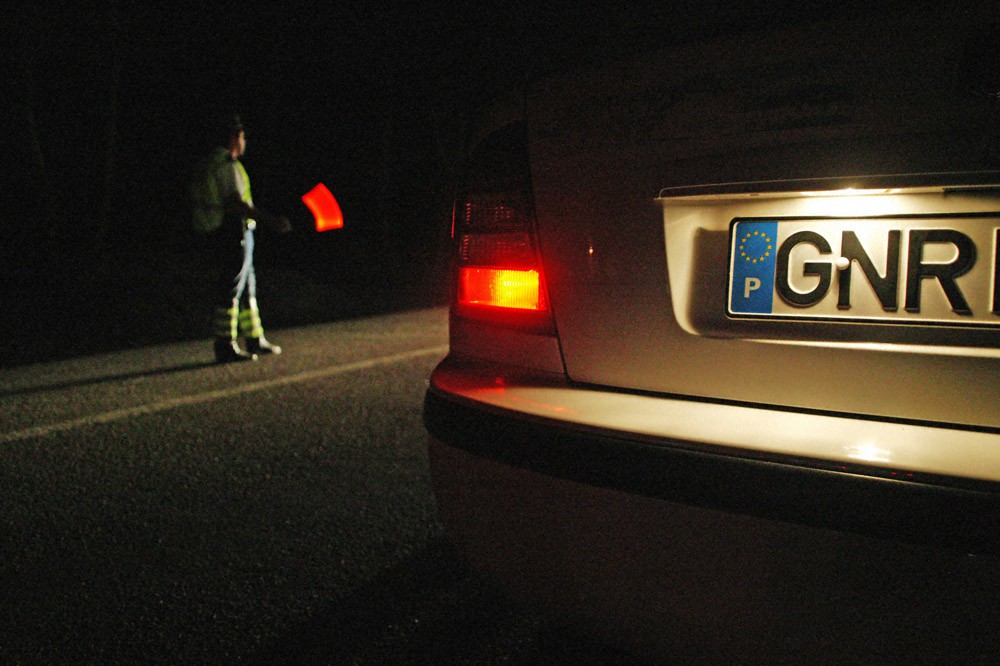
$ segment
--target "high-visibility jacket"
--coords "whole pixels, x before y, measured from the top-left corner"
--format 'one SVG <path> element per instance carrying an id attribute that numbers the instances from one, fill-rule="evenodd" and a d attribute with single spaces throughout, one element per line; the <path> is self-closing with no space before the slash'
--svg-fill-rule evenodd
<path id="1" fill-rule="evenodd" d="M 225 148 L 218 147 L 207 157 L 199 163 L 191 182 L 192 218 L 194 230 L 200 234 L 208 234 L 220 228 L 225 220 L 226 204 L 233 196 L 237 196 L 248 205 L 253 206 L 249 177 L 241 161 L 232 158 Z"/>

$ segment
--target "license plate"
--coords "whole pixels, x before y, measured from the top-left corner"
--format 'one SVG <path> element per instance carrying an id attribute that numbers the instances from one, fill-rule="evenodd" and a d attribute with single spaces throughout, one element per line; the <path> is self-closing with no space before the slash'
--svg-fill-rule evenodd
<path id="1" fill-rule="evenodd" d="M 1000 327 L 1000 215 L 937 215 L 847 219 L 736 219 L 731 223 L 728 306 L 729 316 L 828 320 L 883 321 L 895 324 L 964 324 Z"/>

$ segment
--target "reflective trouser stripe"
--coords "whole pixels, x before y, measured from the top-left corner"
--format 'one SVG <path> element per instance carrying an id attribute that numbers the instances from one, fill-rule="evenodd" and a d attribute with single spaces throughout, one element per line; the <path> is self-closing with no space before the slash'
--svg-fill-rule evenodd
<path id="1" fill-rule="evenodd" d="M 216 308 L 213 321 L 213 332 L 216 337 L 234 340 L 238 338 L 238 325 L 239 323 L 237 307 L 235 305 L 229 308 L 220 307 Z"/>
<path id="2" fill-rule="evenodd" d="M 263 329 L 258 309 L 250 308 L 241 310 L 239 314 L 239 330 L 244 337 L 253 338 L 259 338 L 263 336 Z"/>

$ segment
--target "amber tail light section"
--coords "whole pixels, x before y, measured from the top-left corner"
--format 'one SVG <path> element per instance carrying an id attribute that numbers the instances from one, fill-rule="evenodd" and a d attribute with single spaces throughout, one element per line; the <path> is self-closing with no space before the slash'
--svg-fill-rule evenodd
<path id="1" fill-rule="evenodd" d="M 539 272 L 533 269 L 523 270 L 496 268 L 462 267 L 459 272 L 458 291 L 458 301 L 463 304 L 488 306 L 533 311 L 540 311 L 546 309 L 540 286 Z"/>

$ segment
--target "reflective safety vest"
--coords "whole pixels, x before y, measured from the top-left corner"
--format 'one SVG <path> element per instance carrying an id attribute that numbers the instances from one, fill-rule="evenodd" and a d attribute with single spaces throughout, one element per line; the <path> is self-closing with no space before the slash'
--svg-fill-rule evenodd
<path id="1" fill-rule="evenodd" d="M 253 206 L 249 177 L 240 160 L 233 160 L 226 149 L 219 147 L 198 164 L 192 179 L 190 189 L 193 229 L 200 234 L 208 234 L 221 227 L 225 218 L 225 204 L 231 197 L 236 196 L 249 205 Z"/>

